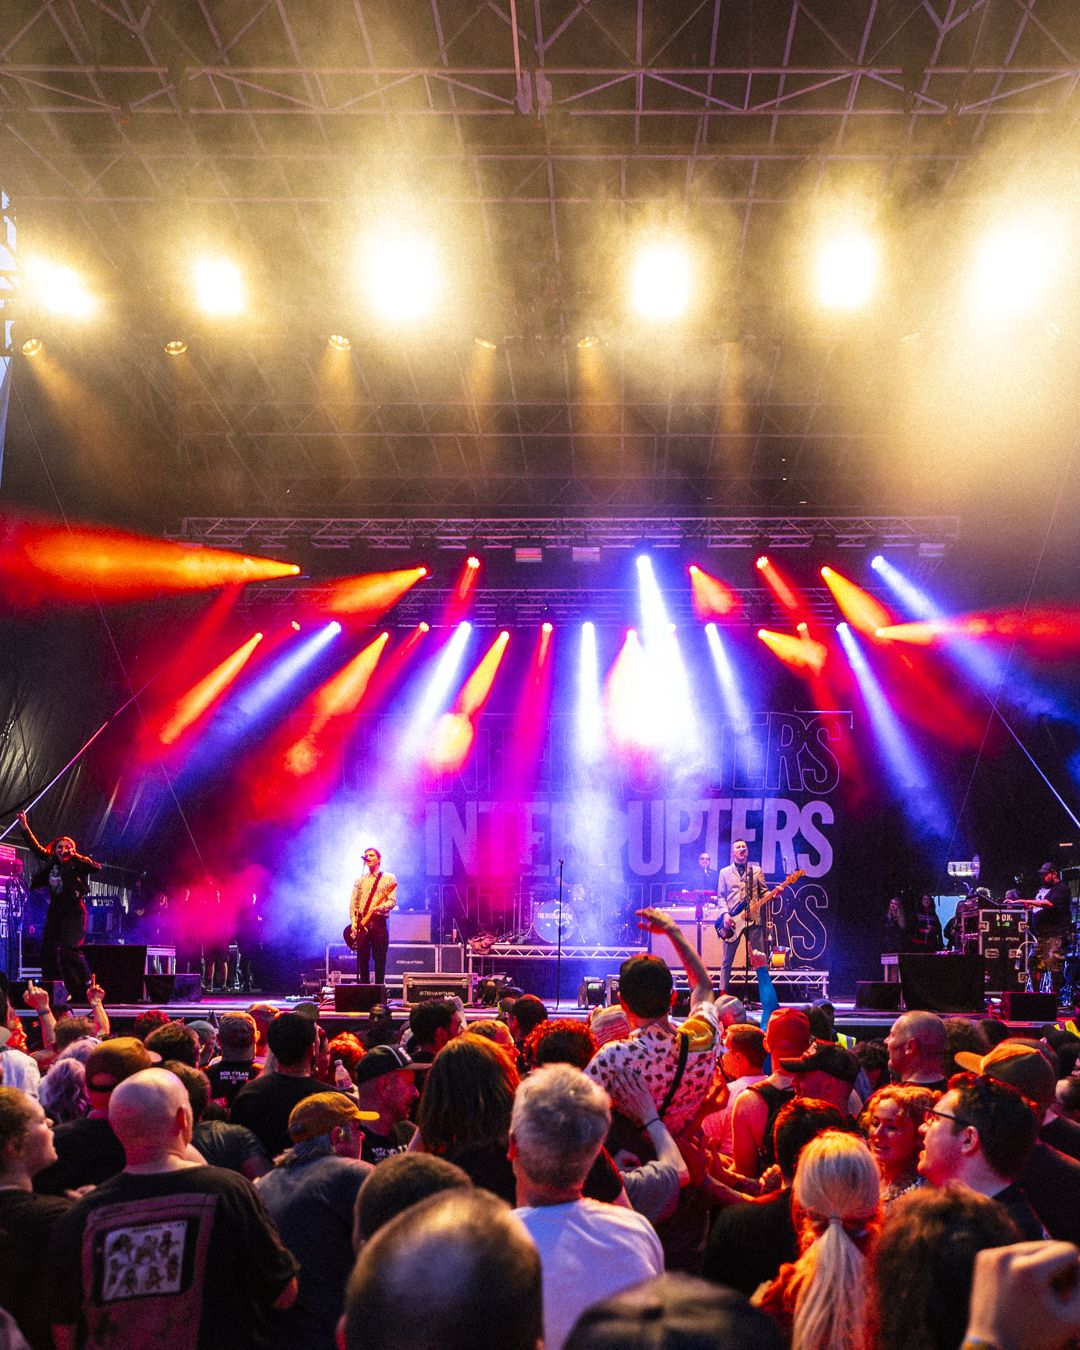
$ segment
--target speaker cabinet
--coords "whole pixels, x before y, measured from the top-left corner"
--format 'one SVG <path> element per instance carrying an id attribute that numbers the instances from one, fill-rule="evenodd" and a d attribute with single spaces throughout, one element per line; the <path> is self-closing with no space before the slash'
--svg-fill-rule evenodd
<path id="1" fill-rule="evenodd" d="M 983 958 L 978 955 L 934 955 L 901 953 L 898 959 L 904 1004 L 908 1010 L 923 1010 L 946 1014 L 966 1012 L 983 1012 L 985 1008 L 985 983 Z"/>
<path id="2" fill-rule="evenodd" d="M 145 978 L 146 996 L 149 1002 L 154 1005 L 178 1003 L 197 1003 L 202 1001 L 202 991 L 200 975 L 196 973 L 158 974 L 147 974 Z"/>
<path id="3" fill-rule="evenodd" d="M 860 1010 L 886 1012 L 899 1012 L 900 1008 L 901 985 L 895 982 L 877 981 L 858 981 L 856 987 L 855 1009 Z"/>
<path id="4" fill-rule="evenodd" d="M 1052 993 L 1041 993 L 1016 991 L 1004 993 L 1002 997 L 1002 1014 L 1006 1020 L 1012 1020 L 1045 1023 L 1053 1023 L 1057 1017 L 1057 997 Z"/>
<path id="5" fill-rule="evenodd" d="M 84 944 L 82 952 L 99 985 L 105 989 L 108 1005 L 140 1003 L 144 997 L 144 976 L 146 961 L 146 946 L 137 944 L 119 945 L 107 944 Z"/>
<path id="6" fill-rule="evenodd" d="M 343 984 L 334 986 L 334 1004 L 336 1012 L 370 1012 L 373 1005 L 386 1002 L 386 986 L 379 984 Z"/>

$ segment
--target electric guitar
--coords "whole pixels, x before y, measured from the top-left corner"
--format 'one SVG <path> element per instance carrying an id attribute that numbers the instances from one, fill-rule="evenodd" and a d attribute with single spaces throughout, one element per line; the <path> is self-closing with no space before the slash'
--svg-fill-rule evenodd
<path id="1" fill-rule="evenodd" d="M 786 888 L 805 875 L 805 869 L 799 869 L 789 874 L 776 886 L 758 898 L 751 901 L 742 900 L 729 909 L 727 916 L 717 919 L 714 926 L 718 937 L 730 945 L 738 943 L 747 927 L 756 920 L 759 911 Z"/>
<path id="2" fill-rule="evenodd" d="M 383 875 L 381 870 L 377 875 L 365 912 L 357 916 L 355 928 L 351 922 L 343 929 L 343 939 L 347 947 L 353 952 L 357 950 L 361 936 L 369 929 L 371 920 L 379 913 L 377 906 L 387 897 L 378 898 L 378 885 Z"/>

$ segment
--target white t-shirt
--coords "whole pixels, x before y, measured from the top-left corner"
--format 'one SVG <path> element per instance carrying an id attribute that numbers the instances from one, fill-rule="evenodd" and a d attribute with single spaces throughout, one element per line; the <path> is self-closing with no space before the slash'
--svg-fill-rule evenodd
<path id="1" fill-rule="evenodd" d="M 35 1098 L 39 1096 L 40 1071 L 37 1063 L 32 1057 L 17 1049 L 6 1047 L 0 1050 L 0 1059 L 2 1063 L 3 1085 L 21 1090 Z"/>
<path id="2" fill-rule="evenodd" d="M 664 1272 L 663 1250 L 651 1223 L 641 1215 L 629 1209 L 586 1198 L 579 1201 L 550 1206 L 518 1208 L 515 1213 L 521 1219 L 539 1250 L 541 1260 L 545 1350 L 561 1350 L 580 1314 L 595 1303 Z"/>

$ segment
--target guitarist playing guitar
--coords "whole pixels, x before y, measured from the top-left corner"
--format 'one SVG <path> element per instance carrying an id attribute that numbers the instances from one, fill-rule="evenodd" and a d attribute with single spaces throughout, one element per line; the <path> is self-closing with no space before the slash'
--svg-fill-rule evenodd
<path id="1" fill-rule="evenodd" d="M 345 929 L 343 935 L 345 942 L 357 955 L 357 978 L 359 983 L 369 983 L 369 963 L 373 959 L 376 985 L 385 983 L 385 970 L 389 939 L 387 916 L 397 906 L 394 897 L 398 882 L 393 875 L 381 870 L 381 853 L 371 846 L 362 855 L 369 871 L 354 882 L 350 903 L 351 922 Z"/>
<path id="2" fill-rule="evenodd" d="M 739 838 L 732 845 L 732 864 L 722 869 L 718 878 L 717 899 L 720 913 L 716 923 L 716 932 L 725 940 L 721 961 L 721 985 L 723 992 L 728 989 L 736 955 L 744 937 L 749 948 L 767 956 L 767 940 L 768 902 L 785 887 L 802 875 L 800 871 L 788 877 L 774 890 L 770 892 L 761 868 L 749 862 L 747 842 Z"/>

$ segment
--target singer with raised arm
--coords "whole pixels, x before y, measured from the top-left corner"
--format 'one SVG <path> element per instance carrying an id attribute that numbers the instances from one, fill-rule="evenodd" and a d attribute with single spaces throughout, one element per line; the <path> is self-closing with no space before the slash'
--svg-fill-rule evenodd
<path id="1" fill-rule="evenodd" d="M 85 902 L 89 876 L 100 869 L 101 864 L 78 853 L 74 839 L 64 835 L 43 846 L 32 831 L 25 812 L 20 812 L 17 817 L 29 847 L 41 863 L 31 877 L 30 889 L 47 892 L 49 901 L 42 937 L 42 980 L 62 979 L 72 1000 L 83 999 L 91 982 L 91 974 L 82 951 L 87 921 Z"/>
<path id="2" fill-rule="evenodd" d="M 381 986 L 385 981 L 385 970 L 389 940 L 388 917 L 396 906 L 397 879 L 390 873 L 382 870 L 380 851 L 368 846 L 363 855 L 368 872 L 354 881 L 350 904 L 350 923 L 344 933 L 345 942 L 357 954 L 357 978 L 360 983 L 368 984 L 370 965 L 374 963 L 374 983 Z"/>

